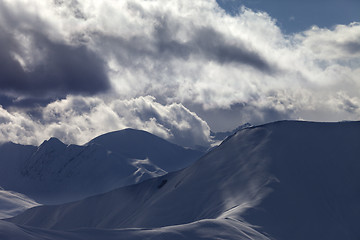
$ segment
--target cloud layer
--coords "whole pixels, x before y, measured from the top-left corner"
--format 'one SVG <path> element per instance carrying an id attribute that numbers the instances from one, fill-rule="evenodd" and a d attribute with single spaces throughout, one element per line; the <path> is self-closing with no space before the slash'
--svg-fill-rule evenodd
<path id="1" fill-rule="evenodd" d="M 56 0 L 52 1 L 0 0 L 0 73 L 1 127 L 4 139 L 20 142 L 38 142 L 53 134 L 68 142 L 82 143 L 100 133 L 125 127 L 135 127 L 151 131 L 180 144 L 204 145 L 208 138 L 209 125 L 216 130 L 227 130 L 245 122 L 260 123 L 282 119 L 297 119 L 330 121 L 359 119 L 360 113 L 360 44 L 360 24 L 338 25 L 330 29 L 322 29 L 315 26 L 306 31 L 291 35 L 285 35 L 268 14 L 243 8 L 235 15 L 229 15 L 213 1 L 204 0 L 194 1 L 133 0 L 111 1 Z"/>
<path id="2" fill-rule="evenodd" d="M 110 85 L 106 70 L 105 62 L 97 55 L 85 45 L 80 44 L 72 45 L 65 42 L 52 39 L 42 29 L 46 22 L 35 23 L 36 15 L 26 14 L 22 15 L 15 13 L 1 1 L 0 6 L 1 11 L 0 18 L 0 33 L 2 37 L 0 39 L 0 71 L 1 73 L 0 86 L 2 94 L 9 95 L 15 97 L 29 97 L 40 96 L 43 98 L 55 98 L 64 97 L 68 94 L 74 93 L 87 94 L 92 94 L 104 91 L 109 89 Z"/>
<path id="3" fill-rule="evenodd" d="M 162 105 L 156 102 L 156 98 L 148 96 L 124 100 L 114 100 L 107 102 L 99 98 L 93 97 L 68 97 L 67 99 L 56 101 L 41 109 L 34 120 L 30 113 L 16 112 L 11 113 L 0 107 L 0 142 L 5 141 L 10 141 L 19 142 L 36 145 L 41 143 L 41 139 L 48 138 L 53 136 L 63 140 L 65 143 L 75 143 L 84 144 L 94 137 L 107 132 L 125 128 L 143 129 L 180 145 L 188 147 L 193 147 L 197 145 L 206 146 L 210 143 L 209 135 L 210 130 L 206 122 L 202 120 L 195 114 L 186 109 L 182 104 L 176 104 Z"/>

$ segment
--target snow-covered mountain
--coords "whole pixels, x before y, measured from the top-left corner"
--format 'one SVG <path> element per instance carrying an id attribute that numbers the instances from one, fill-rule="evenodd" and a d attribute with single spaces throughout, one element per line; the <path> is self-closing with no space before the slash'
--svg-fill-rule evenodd
<path id="1" fill-rule="evenodd" d="M 178 170 L 183 168 L 200 157 L 204 153 L 175 145 L 147 132 L 133 129 L 126 129 L 120 131 L 109 133 L 98 137 L 83 146 L 73 145 L 67 145 L 55 138 L 45 141 L 38 147 L 7 143 L 0 146 L 0 186 L 7 190 L 11 190 L 25 194 L 42 203 L 57 203 L 80 199 L 84 197 L 108 191 L 121 186 L 129 185 L 140 182 L 146 179 L 163 175 L 168 172 Z"/>
<path id="2" fill-rule="evenodd" d="M 20 233 L 24 240 L 34 236 L 56 239 L 74 239 L 79 238 L 96 239 L 95 236 L 105 239 L 193 239 L 275 239 L 279 240 L 322 239 L 360 239 L 360 231 L 358 227 L 360 220 L 360 122 L 320 123 L 282 121 L 261 126 L 242 129 L 189 167 L 177 172 L 172 173 L 134 185 L 121 188 L 79 201 L 60 205 L 35 207 L 14 218 L 9 220 L 17 225 L 0 221 L 0 228 L 6 234 L 13 236 Z M 26 234 L 21 230 L 26 229 Z"/>
<path id="3" fill-rule="evenodd" d="M 181 169 L 188 166 L 204 153 L 190 149 L 186 149 L 180 146 L 171 143 L 159 137 L 144 131 L 131 129 L 126 129 L 121 131 L 111 132 L 95 138 L 88 143 L 87 146 L 95 144 L 103 146 L 109 151 L 118 153 L 130 159 L 150 159 L 152 163 L 160 167 L 166 171 L 170 172 Z"/>
<path id="4" fill-rule="evenodd" d="M 253 126 L 253 125 L 249 123 L 245 123 L 230 131 L 220 132 L 216 132 L 210 131 L 210 137 L 215 141 L 222 141 L 228 137 L 243 129 L 248 128 Z"/>

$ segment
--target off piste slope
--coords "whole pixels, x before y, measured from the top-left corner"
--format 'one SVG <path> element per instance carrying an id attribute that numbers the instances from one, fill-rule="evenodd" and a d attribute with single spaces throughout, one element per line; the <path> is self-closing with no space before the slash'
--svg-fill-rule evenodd
<path id="1" fill-rule="evenodd" d="M 7 143 L 0 146 L 1 153 L 0 158 L 0 186 L 7 190 L 11 190 L 28 195 L 41 203 L 57 203 L 77 200 L 92 195 L 109 191 L 115 188 L 140 182 L 146 179 L 163 175 L 170 171 L 179 170 L 199 158 L 203 153 L 198 151 L 183 148 L 168 142 L 152 134 L 140 130 L 126 129 L 120 131 L 109 133 L 98 137 L 83 146 L 73 145 L 67 145 L 55 138 L 45 141 L 38 147 Z M 155 154 L 160 150 L 162 154 Z"/>
<path id="2" fill-rule="evenodd" d="M 241 130 L 189 167 L 183 170 L 154 179 L 75 202 L 61 205 L 35 207 L 9 221 L 23 225 L 62 230 L 81 228 L 155 228 L 174 225 L 195 223 L 207 219 L 218 221 L 231 221 L 246 222 L 258 226 L 257 230 L 276 239 L 359 239 L 360 205 L 360 122 L 319 123 L 284 121 Z"/>
<path id="3" fill-rule="evenodd" d="M 10 191 L 3 190 L 0 186 L 0 219 L 8 218 L 19 214 L 29 208 L 39 205 L 38 203 L 26 196 L 22 194 Z"/>
<path id="4" fill-rule="evenodd" d="M 147 229 L 141 228 L 119 229 L 97 229 L 93 228 L 89 229 L 79 229 L 68 231 L 61 231 L 37 228 L 26 226 L 21 226 L 0 220 L 0 238 L 8 240 L 42 240 L 46 239 L 57 240 L 100 240 L 144 240 L 142 239 L 151 240 L 217 240 L 221 239 L 232 240 L 269 240 L 269 238 L 265 236 L 243 222 L 236 221 L 229 219 L 206 219 L 187 224 Z"/>

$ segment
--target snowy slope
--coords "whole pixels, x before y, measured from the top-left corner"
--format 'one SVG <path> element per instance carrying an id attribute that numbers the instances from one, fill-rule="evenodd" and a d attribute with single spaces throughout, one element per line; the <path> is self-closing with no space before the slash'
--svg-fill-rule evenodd
<path id="1" fill-rule="evenodd" d="M 58 206 L 50 206 L 34 208 L 17 217 L 15 221 L 22 224 L 29 224 L 34 226 L 58 229 L 68 229 L 84 227 L 111 228 L 126 227 L 159 227 L 178 224 L 184 224 L 203 219 L 217 218 L 227 210 L 238 206 L 238 210 L 244 210 L 254 204 L 268 192 L 263 187 L 271 178 L 266 172 L 266 160 L 262 155 L 262 149 L 265 145 L 267 132 L 260 128 L 249 131 L 242 131 L 186 169 L 163 177 L 146 181 L 141 184 L 130 186 L 97 196 L 91 197 L 81 201 Z M 88 209 L 99 209 L 99 211 L 92 211 Z M 123 203 L 117 206 L 115 202 Z"/>
<path id="2" fill-rule="evenodd" d="M 17 144 L 10 142 L 6 143 L 0 144 L 0 186 L 5 189 L 11 189 L 24 183 L 21 180 L 22 176 L 21 175 L 21 170 L 24 165 L 26 160 L 30 158 L 32 154 L 36 151 L 37 147 L 33 146 L 29 146 Z"/>
<path id="3" fill-rule="evenodd" d="M 10 191 L 7 191 L 0 188 L 0 219 L 2 219 L 12 217 L 17 215 L 29 208 L 39 205 L 38 203 L 26 196 L 22 194 Z"/>
<path id="4" fill-rule="evenodd" d="M 90 141 L 87 145 L 96 144 L 103 146 L 109 151 L 116 152 L 131 159 L 150 159 L 152 163 L 160 167 L 166 171 L 170 172 L 181 169 L 188 166 L 202 155 L 202 152 L 190 149 L 186 149 L 180 146 L 171 143 L 161 138 L 142 130 L 124 129 L 124 130 L 112 132 L 102 135 Z"/>
<path id="5" fill-rule="evenodd" d="M 213 140 L 216 141 L 222 141 L 228 137 L 243 129 L 252 127 L 253 125 L 249 123 L 245 123 L 230 131 L 222 132 L 216 132 L 210 131 L 210 135 Z"/>
<path id="6" fill-rule="evenodd" d="M 108 191 L 121 186 L 129 185 L 140 182 L 146 179 L 163 175 L 170 171 L 181 169 L 197 159 L 202 153 L 198 151 L 181 148 L 147 132 L 130 129 L 106 134 L 95 139 L 83 146 L 71 145 L 66 145 L 56 138 L 52 138 L 42 143 L 39 147 L 25 146 L 9 143 L 0 146 L 1 153 L 0 158 L 0 185 L 5 189 L 23 193 L 42 203 L 59 203 L 83 198 L 92 195 Z M 158 150 L 162 154 L 155 154 Z"/>
<path id="7" fill-rule="evenodd" d="M 60 231 L 36 228 L 25 226 L 20 226 L 0 220 L 0 239 L 13 240 L 41 240 L 45 239 L 58 240 L 78 240 L 82 239 L 91 240 L 142 240 L 144 239 L 151 240 L 218 240 L 222 239 L 227 240 L 270 240 L 270 239 L 257 231 L 251 226 L 243 222 L 230 219 L 206 219 L 187 224 L 156 228 L 151 228 L 147 229 L 141 228 L 109 229 L 79 229 L 68 231 Z"/>
<path id="8" fill-rule="evenodd" d="M 324 123 L 317 123 L 284 121 L 241 130 L 218 147 L 186 169 L 154 179 L 75 202 L 56 206 L 47 206 L 35 207 L 12 219 L 14 223 L 51 229 L 66 230 L 81 228 L 101 229 L 138 228 L 162 229 L 166 226 L 197 224 L 208 219 L 219 225 L 232 221 L 239 222 L 235 228 L 241 238 L 242 227 L 247 226 L 254 230 L 248 223 L 259 226 L 256 230 L 277 239 L 359 239 L 360 205 L 360 122 Z M 256 233 L 253 239 L 261 239 L 262 234 Z"/>

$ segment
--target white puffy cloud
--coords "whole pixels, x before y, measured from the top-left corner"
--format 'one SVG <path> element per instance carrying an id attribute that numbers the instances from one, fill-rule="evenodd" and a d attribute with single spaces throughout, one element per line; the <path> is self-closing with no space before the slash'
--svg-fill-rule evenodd
<path id="1" fill-rule="evenodd" d="M 74 143 L 83 144 L 100 134 L 125 128 L 129 128 L 142 129 L 169 140 L 180 145 L 190 147 L 194 147 L 198 145 L 207 146 L 211 143 L 211 139 L 209 138 L 210 130 L 206 122 L 201 119 L 194 113 L 190 111 L 181 104 L 175 103 L 164 105 L 156 102 L 154 97 L 148 96 L 136 98 L 124 100 L 113 100 L 106 102 L 99 98 L 68 97 L 67 99 L 56 101 L 51 103 L 41 110 L 41 116 L 40 120 L 33 120 L 30 114 L 18 112 L 10 112 L 0 107 L 0 128 L 1 136 L 0 141 L 11 141 L 30 144 L 39 144 L 44 140 L 53 136 L 58 138 L 67 143 Z"/>
<path id="2" fill-rule="evenodd" d="M 42 131 L 36 123 L 32 121 L 29 121 L 29 117 L 17 112 L 13 113 L 10 113 L 4 109 L 0 107 L 0 142 L 11 141 L 32 144 L 36 144 L 39 136 L 37 134 L 39 130 Z"/>
<path id="3" fill-rule="evenodd" d="M 33 129 L 40 129 L 45 136 L 55 135 L 68 142 L 83 142 L 97 134 L 126 127 L 145 129 L 181 144 L 188 142 L 192 145 L 208 142 L 208 123 L 217 130 L 227 130 L 245 122 L 260 123 L 282 119 L 297 119 L 331 121 L 347 119 L 354 120 L 360 117 L 359 103 L 360 73 L 360 23 L 335 26 L 331 29 L 323 29 L 315 26 L 304 32 L 286 36 L 269 15 L 263 12 L 256 12 L 243 7 L 236 15 L 229 15 L 217 5 L 216 0 L 150 0 L 97 1 L 73 0 L 36 1 L 20 0 L 0 0 L 1 8 L 8 11 L 1 15 L 0 28 L 4 34 L 14 33 L 9 37 L 17 47 L 12 47 L 10 56 L 27 72 L 47 60 L 50 48 L 65 49 L 69 53 L 61 58 L 63 63 L 76 48 L 87 61 L 75 60 L 71 63 L 78 64 L 80 71 L 98 69 L 106 73 L 106 78 L 101 75 L 92 79 L 87 95 L 79 90 L 85 81 L 76 81 L 76 87 L 67 87 L 69 83 L 57 85 L 67 97 L 49 104 L 42 109 L 43 119 L 29 121 Z M 20 109 L 10 111 L 2 109 L 6 121 L 16 125 L 19 133 L 25 129 L 20 119 L 27 119 L 27 114 Z M 38 33 L 50 43 L 44 48 L 34 43 L 34 33 Z M 103 79 L 101 87 L 108 92 L 97 93 L 97 78 Z M 11 92 L 2 93 L 20 98 L 21 94 L 16 95 L 17 88 L 13 87 Z M 36 134 L 30 134 L 29 142 L 43 138 Z M 14 140 L 16 132 L 11 132 L 12 136 L 5 135 Z M 97 56 L 96 60 L 89 60 L 90 56 Z M 11 86 L 5 82 L 3 86 Z"/>
<path id="4" fill-rule="evenodd" d="M 302 33 L 297 35 L 296 38 L 300 41 L 304 51 L 306 49 L 313 54 L 314 60 L 324 60 L 328 61 L 335 60 L 344 60 L 351 59 L 356 57 L 360 57 L 360 45 L 359 41 L 360 35 L 360 23 L 351 23 L 348 25 L 338 25 L 333 28 L 335 29 L 324 29 L 314 26 L 310 29 Z"/>

